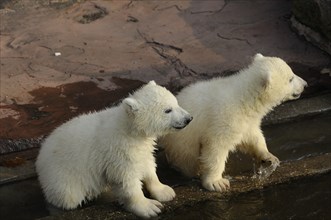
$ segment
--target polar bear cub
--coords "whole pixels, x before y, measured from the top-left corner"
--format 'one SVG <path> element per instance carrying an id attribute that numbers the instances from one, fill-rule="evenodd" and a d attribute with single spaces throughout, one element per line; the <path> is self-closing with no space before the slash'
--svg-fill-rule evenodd
<path id="1" fill-rule="evenodd" d="M 248 68 L 241 70 L 238 74 L 223 78 L 222 77 L 196 83 L 185 88 L 178 94 L 177 99 L 180 105 L 192 114 L 194 121 L 185 129 L 177 133 L 169 134 L 160 139 L 160 143 L 165 147 L 166 154 L 169 162 L 188 176 L 200 175 L 203 187 L 211 191 L 222 191 L 229 187 L 229 181 L 222 176 L 229 152 L 238 149 L 250 154 L 261 161 L 270 163 L 275 169 L 279 164 L 279 160 L 268 151 L 265 139 L 261 131 L 261 119 L 274 107 L 284 101 L 298 98 L 308 84 L 303 79 L 295 75 L 290 68 L 282 59 L 275 57 L 265 57 L 261 54 L 257 54 Z"/>
<path id="2" fill-rule="evenodd" d="M 156 174 L 156 163 L 153 155 L 156 137 L 184 128 L 192 119 L 189 113 L 180 107 L 175 97 L 166 89 L 152 81 L 124 100 L 120 105 L 98 112 L 82 115 L 71 120 L 54 130 L 42 145 L 36 164 L 37 173 L 47 201 L 56 206 L 66 209 L 73 209 L 81 205 L 84 201 L 93 199 L 109 186 L 120 202 L 130 211 L 141 217 L 152 217 L 160 213 L 162 206 L 160 202 L 172 200 L 175 196 L 174 190 L 170 187 L 161 183 Z M 145 197 L 142 190 L 142 182 L 144 184 L 154 200 Z"/>

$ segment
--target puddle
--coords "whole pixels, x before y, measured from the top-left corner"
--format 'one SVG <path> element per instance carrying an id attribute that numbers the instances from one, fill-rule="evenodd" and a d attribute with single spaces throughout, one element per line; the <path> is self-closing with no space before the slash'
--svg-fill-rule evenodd
<path id="1" fill-rule="evenodd" d="M 40 217 L 48 216 L 49 214 L 44 201 L 43 195 L 38 182 L 36 179 L 30 179 L 22 182 L 18 182 L 13 184 L 8 185 L 4 185 L 0 187 L 0 211 L 2 219 L 11 220 L 17 219 L 24 220 L 42 218 Z"/>
<path id="2" fill-rule="evenodd" d="M 145 84 L 141 81 L 118 78 L 113 77 L 110 82 L 114 84 L 119 88 L 112 90 L 106 90 L 100 89 L 94 82 L 80 82 L 62 85 L 54 88 L 45 87 L 31 91 L 30 94 L 34 97 L 33 104 L 15 104 L 4 106 L 0 106 L 0 110 L 9 110 L 11 113 L 16 112 L 15 117 L 9 116 L 0 119 L 0 140 L 3 148 L 6 148 L 6 142 L 9 146 L 8 149 L 14 150 L 15 146 L 12 146 L 13 139 L 17 140 L 24 139 L 34 139 L 46 135 L 62 123 L 82 113 L 100 110 L 113 105 L 134 90 Z"/>
<path id="3" fill-rule="evenodd" d="M 182 220 L 201 219 L 224 219 L 228 220 L 245 219 L 329 219 L 331 212 L 329 205 L 331 202 L 331 190 L 330 185 L 331 179 L 331 175 L 328 174 L 323 176 L 306 179 L 265 189 L 232 196 L 226 199 L 211 201 L 204 201 L 193 207 L 186 207 L 180 208 L 162 219 Z"/>
<path id="4" fill-rule="evenodd" d="M 283 184 L 256 191 L 234 195 L 227 198 L 203 201 L 193 206 L 186 205 L 172 211 L 159 216 L 159 219 L 189 220 L 196 219 L 224 219 L 229 220 L 234 219 L 328 219 L 331 214 L 329 207 L 331 200 L 331 189 L 330 187 L 331 177 L 330 173 L 325 175 L 292 182 L 288 184 Z M 55 212 L 47 208 L 39 185 L 37 179 L 31 179 L 8 185 L 4 185 L 0 187 L 0 211 L 2 219 L 34 219 L 48 216 L 54 212 L 56 216 L 64 211 L 59 211 Z M 98 202 L 93 202 L 93 204 L 102 204 L 100 201 Z M 105 199 L 105 203 L 110 202 Z"/>

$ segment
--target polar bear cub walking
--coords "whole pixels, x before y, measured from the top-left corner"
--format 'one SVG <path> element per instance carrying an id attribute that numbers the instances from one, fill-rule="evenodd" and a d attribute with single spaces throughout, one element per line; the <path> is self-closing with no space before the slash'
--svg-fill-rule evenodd
<path id="1" fill-rule="evenodd" d="M 193 118 L 178 105 L 176 98 L 167 90 L 151 81 L 128 98 L 124 99 L 120 105 L 99 112 L 82 115 L 71 120 L 54 130 L 42 145 L 36 164 L 39 179 L 47 201 L 56 206 L 66 209 L 73 209 L 81 205 L 83 201 L 89 200 L 96 197 L 109 186 L 120 202 L 130 211 L 141 217 L 152 217 L 158 214 L 162 205 L 159 201 L 171 201 L 175 196 L 174 190 L 170 187 L 161 183 L 156 174 L 156 164 L 153 154 L 156 137 L 185 127 Z M 142 189 L 143 182 L 147 189 L 155 200 L 149 199 L 144 196 Z"/>
<path id="2" fill-rule="evenodd" d="M 177 133 L 169 134 L 162 138 L 160 142 L 164 145 L 168 161 L 188 176 L 200 175 L 204 187 L 211 191 L 222 191 L 229 187 L 229 181 L 222 176 L 229 151 L 237 149 L 249 153 L 260 161 L 269 162 L 272 166 L 277 167 L 279 163 L 278 159 L 268 151 L 265 140 L 260 127 L 262 118 L 274 107 L 284 101 L 298 98 L 307 84 L 304 80 L 294 74 L 291 69 L 282 59 L 274 57 L 265 57 L 258 53 L 249 67 L 232 76 L 199 82 L 185 88 L 178 94 L 177 98 L 180 105 L 192 114 L 194 121 L 185 129 Z"/>

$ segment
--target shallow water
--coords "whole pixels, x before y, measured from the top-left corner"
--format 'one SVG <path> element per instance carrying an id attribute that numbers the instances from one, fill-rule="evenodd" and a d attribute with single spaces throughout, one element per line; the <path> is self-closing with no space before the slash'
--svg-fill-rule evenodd
<path id="1" fill-rule="evenodd" d="M 286 161 L 297 160 L 307 157 L 331 152 L 331 112 L 321 115 L 296 121 L 262 127 L 269 151 L 273 154 L 278 157 L 281 163 Z M 254 164 L 252 157 L 238 152 L 230 154 L 226 167 L 226 174 L 231 176 L 249 172 L 253 175 L 254 169 Z"/>
<path id="2" fill-rule="evenodd" d="M 303 158 L 309 156 L 331 152 L 331 112 L 318 117 L 315 117 L 298 121 L 281 124 L 265 127 L 263 129 L 269 151 L 278 157 L 281 161 L 294 160 Z"/>
<path id="3" fill-rule="evenodd" d="M 8 220 L 23 220 L 34 219 L 50 215 L 47 209 L 46 210 L 46 205 L 37 179 L 30 179 L 21 182 L 17 182 L 12 184 L 2 185 L 0 188 L 0 215 L 1 219 Z"/>
<path id="4" fill-rule="evenodd" d="M 331 214 L 331 210 L 329 207 L 331 203 L 331 173 L 319 177 L 304 179 L 287 184 L 284 184 L 243 194 L 235 195 L 225 199 L 213 201 L 205 201 L 193 207 L 182 207 L 169 214 L 159 217 L 162 219 L 328 219 Z M 311 155 L 321 154 L 331 152 L 331 113 L 328 114 L 295 122 L 270 126 L 263 128 L 267 141 L 269 150 L 282 161 L 295 160 Z M 38 181 L 34 179 L 0 186 L 0 213 L 1 219 L 35 219 L 49 215 Z M 252 173 L 252 160 L 246 156 L 236 154 L 232 154 L 227 165 L 231 168 L 229 170 L 230 176 L 237 168 L 240 175 L 243 171 Z M 243 164 L 234 168 L 230 166 L 238 163 L 238 157 Z M 163 178 L 167 178 L 164 174 Z"/>
<path id="5" fill-rule="evenodd" d="M 331 189 L 330 185 L 331 181 L 331 173 L 325 175 L 293 182 L 289 184 L 284 184 L 268 188 L 264 190 L 259 190 L 234 196 L 227 199 L 203 202 L 193 207 L 186 207 L 180 208 L 174 211 L 173 215 L 163 219 L 176 219 L 180 220 L 187 219 L 228 219 L 226 220 L 248 219 L 329 219 L 331 215 L 331 211 L 330 207 L 331 201 Z"/>
<path id="6" fill-rule="evenodd" d="M 173 214 L 162 219 L 251 219 L 329 219 L 331 215 L 331 211 L 330 207 L 331 201 L 331 172 L 322 176 L 312 178 L 304 179 L 287 184 L 283 184 L 265 189 L 232 196 L 226 199 L 211 201 L 204 201 L 193 207 L 185 207 L 175 210 Z M 322 154 L 331 152 L 331 114 L 329 113 L 316 117 L 308 118 L 297 121 L 280 124 L 264 127 L 263 131 L 267 141 L 268 149 L 282 161 L 298 160 L 310 156 Z M 249 156 L 238 153 L 233 153 L 230 156 L 227 166 L 227 174 L 231 176 L 246 172 L 250 172 L 253 175 L 254 170 L 252 160 Z M 238 159 L 240 164 L 238 167 Z"/>
<path id="7" fill-rule="evenodd" d="M 181 207 L 166 217 L 159 216 L 163 219 L 176 219 L 180 220 L 184 219 L 225 219 L 229 220 L 234 219 L 328 219 L 331 214 L 330 203 L 331 205 L 331 173 L 325 175 L 293 182 L 289 184 L 284 184 L 268 188 L 263 190 L 259 190 L 230 197 L 226 199 L 210 201 L 204 201 L 192 207 Z M 24 220 L 39 218 L 50 215 L 46 207 L 40 188 L 36 179 L 32 179 L 0 187 L 0 211 L 2 219 L 19 219 Z"/>

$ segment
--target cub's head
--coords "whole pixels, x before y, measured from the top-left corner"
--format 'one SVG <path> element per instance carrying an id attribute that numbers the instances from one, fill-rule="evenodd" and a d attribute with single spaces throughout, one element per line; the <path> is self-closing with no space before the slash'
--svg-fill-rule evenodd
<path id="1" fill-rule="evenodd" d="M 290 67 L 282 59 L 275 57 L 266 57 L 261 54 L 256 54 L 251 68 L 258 72 L 260 79 L 260 83 L 264 88 L 264 96 L 267 100 L 276 104 L 289 100 L 298 99 L 306 86 L 307 86 L 307 82 L 298 76 L 294 74 Z"/>
<path id="2" fill-rule="evenodd" d="M 144 134 L 148 136 L 159 136 L 164 135 L 172 131 L 183 129 L 185 127 L 190 123 L 193 118 L 190 114 L 179 106 L 177 100 L 173 94 L 163 87 L 157 85 L 154 81 L 150 81 L 150 82 L 138 90 L 133 94 L 129 97 L 123 100 L 124 106 L 129 117 L 133 122 L 132 124 L 134 129 L 138 132 Z"/>

